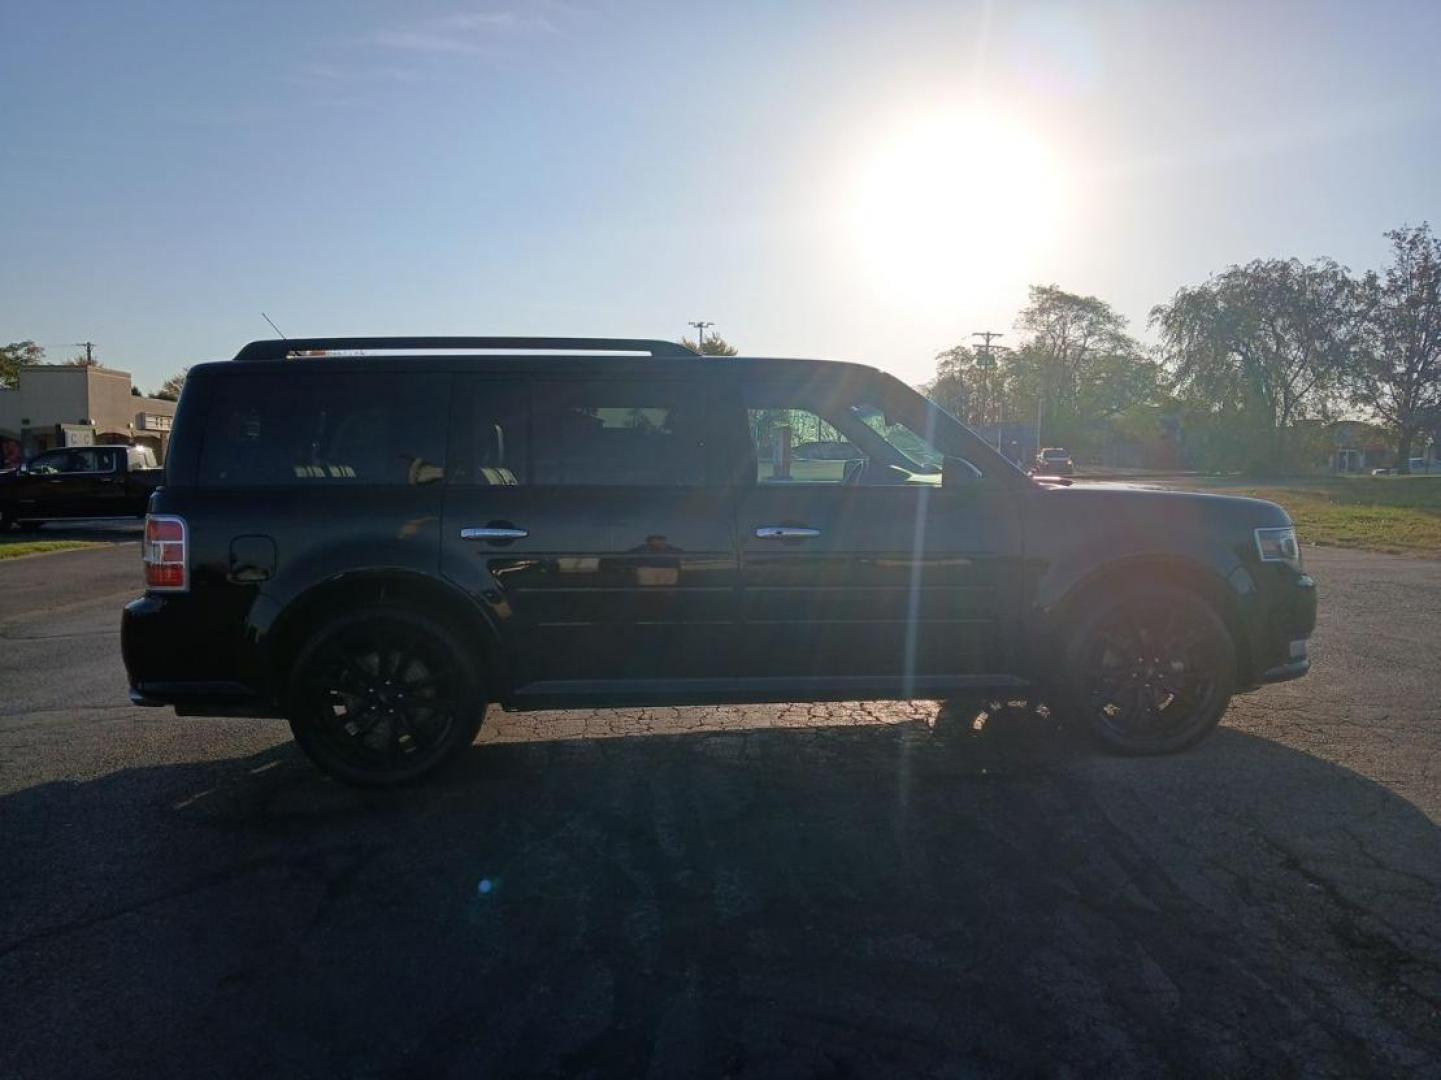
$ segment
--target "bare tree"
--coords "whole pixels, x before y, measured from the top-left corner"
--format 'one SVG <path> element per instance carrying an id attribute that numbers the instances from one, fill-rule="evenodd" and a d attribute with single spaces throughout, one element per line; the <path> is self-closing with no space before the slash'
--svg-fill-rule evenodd
<path id="1" fill-rule="evenodd" d="M 160 400 L 177 401 L 183 388 L 189 370 L 187 366 L 179 372 L 167 378 L 155 392 L 152 397 Z"/>

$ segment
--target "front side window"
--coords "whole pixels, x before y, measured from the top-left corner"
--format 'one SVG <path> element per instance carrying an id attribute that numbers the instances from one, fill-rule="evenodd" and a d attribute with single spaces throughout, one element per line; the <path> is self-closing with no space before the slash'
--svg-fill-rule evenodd
<path id="1" fill-rule="evenodd" d="M 844 382 L 833 386 L 753 386 L 746 390 L 747 416 L 756 466 L 755 481 L 761 484 L 811 483 L 883 486 L 938 483 L 944 455 L 922 424 L 912 424 L 871 401 L 865 393 L 850 393 Z"/>
<path id="2" fill-rule="evenodd" d="M 760 483 L 802 481 L 816 483 L 843 483 L 867 463 L 867 454 L 849 440 L 833 425 L 809 408 L 783 407 L 748 408 L 747 413 L 757 465 L 756 480 Z"/>
<path id="3" fill-rule="evenodd" d="M 706 434 L 709 424 L 705 401 L 690 383 L 592 380 L 561 383 L 538 381 L 532 385 L 532 434 L 531 467 L 533 482 L 546 485 L 615 486 L 701 486 L 707 482 Z"/>
<path id="4" fill-rule="evenodd" d="M 443 480 L 448 375 L 430 373 L 354 372 L 331 374 L 310 371 L 296 374 L 252 374 L 218 379 L 201 457 L 200 482 L 212 486 L 426 485 Z"/>

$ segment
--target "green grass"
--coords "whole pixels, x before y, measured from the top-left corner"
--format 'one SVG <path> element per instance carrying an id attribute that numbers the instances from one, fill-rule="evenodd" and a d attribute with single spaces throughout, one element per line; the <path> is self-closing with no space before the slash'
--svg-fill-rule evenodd
<path id="1" fill-rule="evenodd" d="M 1225 492 L 1250 495 L 1276 502 L 1286 509 L 1296 523 L 1302 543 L 1441 557 L 1441 476 L 1416 477 L 1346 477 L 1280 482 L 1262 482 L 1254 486 L 1225 486 Z"/>
<path id="2" fill-rule="evenodd" d="M 0 560 L 15 558 L 22 556 L 77 549 L 107 546 L 102 543 L 70 540 L 54 540 L 52 541 L 0 541 Z"/>

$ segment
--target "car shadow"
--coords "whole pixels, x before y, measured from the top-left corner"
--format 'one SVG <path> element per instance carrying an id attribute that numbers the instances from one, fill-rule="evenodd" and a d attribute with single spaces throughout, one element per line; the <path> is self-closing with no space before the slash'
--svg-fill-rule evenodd
<path id="1" fill-rule="evenodd" d="M 189 1074 L 200 1060 L 225 1072 L 280 1071 L 380 1075 L 961 1073 L 1273 1074 L 1419 1071 L 1441 1051 L 1434 1003 L 1441 998 L 1441 835 L 1428 817 L 1381 785 L 1283 745 L 1224 728 L 1192 753 L 1147 761 L 1103 756 L 1063 731 L 1018 722 L 974 735 L 916 724 L 480 745 L 429 785 L 394 791 L 351 790 L 320 777 L 288 743 L 241 759 L 127 769 L 82 782 L 41 784 L 1 798 L 4 932 L 0 954 L 0 1007 L 13 1019 L 9 1053 L 18 1074 Z"/>

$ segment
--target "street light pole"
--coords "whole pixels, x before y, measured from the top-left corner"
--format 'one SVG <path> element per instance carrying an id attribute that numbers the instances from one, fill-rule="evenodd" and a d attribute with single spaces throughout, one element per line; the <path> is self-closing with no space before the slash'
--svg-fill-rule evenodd
<path id="1" fill-rule="evenodd" d="M 713 321 L 707 321 L 700 320 L 696 321 L 689 321 L 688 325 L 697 329 L 697 350 L 703 354 L 704 349 L 704 337 L 706 329 L 715 325 Z"/>

